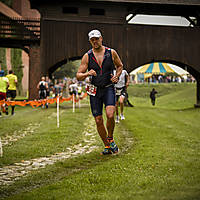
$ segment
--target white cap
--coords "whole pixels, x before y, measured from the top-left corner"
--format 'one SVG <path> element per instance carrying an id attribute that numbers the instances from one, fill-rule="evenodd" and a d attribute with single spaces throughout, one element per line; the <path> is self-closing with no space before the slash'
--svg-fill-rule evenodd
<path id="1" fill-rule="evenodd" d="M 94 37 L 100 38 L 99 37 L 101 36 L 101 32 L 98 30 L 93 30 L 88 33 L 89 40 Z"/>

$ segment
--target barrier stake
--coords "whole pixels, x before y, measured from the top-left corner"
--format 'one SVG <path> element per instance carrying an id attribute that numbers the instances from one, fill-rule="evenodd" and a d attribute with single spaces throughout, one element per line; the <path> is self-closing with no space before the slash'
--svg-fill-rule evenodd
<path id="1" fill-rule="evenodd" d="M 3 157 L 3 149 L 1 139 L 0 137 L 0 157 Z"/>
<path id="2" fill-rule="evenodd" d="M 75 95 L 73 93 L 73 99 L 72 97 L 73 103 L 73 112 L 75 112 Z"/>
<path id="3" fill-rule="evenodd" d="M 78 101 L 79 103 L 79 109 L 81 107 L 80 96 L 79 97 Z"/>
<path id="4" fill-rule="evenodd" d="M 57 126 L 59 129 L 59 94 L 57 97 Z"/>

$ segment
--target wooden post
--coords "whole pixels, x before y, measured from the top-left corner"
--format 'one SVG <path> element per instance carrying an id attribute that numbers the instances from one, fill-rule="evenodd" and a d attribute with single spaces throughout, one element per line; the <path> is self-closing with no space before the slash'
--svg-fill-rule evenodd
<path id="1" fill-rule="evenodd" d="M 58 129 L 60 124 L 59 121 L 59 95 L 58 93 L 57 100 L 57 127 Z"/>
<path id="2" fill-rule="evenodd" d="M 1 139 L 0 137 L 0 157 L 3 157 L 3 149 Z"/>

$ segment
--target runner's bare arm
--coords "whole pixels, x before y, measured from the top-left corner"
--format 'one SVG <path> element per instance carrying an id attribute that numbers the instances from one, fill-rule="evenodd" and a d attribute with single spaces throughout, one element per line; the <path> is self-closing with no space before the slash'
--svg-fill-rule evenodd
<path id="1" fill-rule="evenodd" d="M 47 82 L 45 83 L 46 89 L 49 89 L 48 83 Z"/>
<path id="2" fill-rule="evenodd" d="M 112 76 L 111 80 L 113 83 L 117 83 L 120 75 L 121 75 L 123 69 L 123 65 L 120 58 L 119 57 L 119 56 L 115 50 L 113 49 L 111 51 L 112 53 L 112 57 L 114 64 L 116 68 L 116 75 L 114 76 Z"/>
<path id="3" fill-rule="evenodd" d="M 9 81 L 7 81 L 7 85 L 6 89 L 10 88 L 9 87 Z"/>
<path id="4" fill-rule="evenodd" d="M 126 84 L 126 88 L 128 88 L 130 81 L 130 76 L 128 75 L 126 75 L 126 81 L 127 79 Z"/>
<path id="5" fill-rule="evenodd" d="M 39 89 L 39 85 L 40 81 L 37 85 L 37 89 Z"/>
<path id="6" fill-rule="evenodd" d="M 82 58 L 80 66 L 76 75 L 77 79 L 77 80 L 81 81 L 85 80 L 86 77 L 91 76 L 96 76 L 96 72 L 95 71 L 91 69 L 91 70 L 87 72 L 88 66 L 88 55 L 86 52 Z"/>

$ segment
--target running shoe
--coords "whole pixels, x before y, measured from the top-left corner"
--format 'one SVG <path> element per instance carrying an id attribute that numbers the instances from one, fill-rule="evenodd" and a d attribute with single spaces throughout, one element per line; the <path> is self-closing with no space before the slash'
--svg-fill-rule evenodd
<path id="1" fill-rule="evenodd" d="M 113 139 L 110 143 L 110 146 L 111 150 L 114 154 L 118 153 L 119 149 L 115 142 L 114 141 Z"/>
<path id="2" fill-rule="evenodd" d="M 125 118 L 123 114 L 121 114 L 121 120 L 125 120 Z"/>
<path id="3" fill-rule="evenodd" d="M 106 146 L 103 152 L 101 152 L 101 155 L 105 155 L 112 154 L 112 151 L 110 146 Z"/>
<path id="4" fill-rule="evenodd" d="M 121 122 L 119 120 L 119 116 L 117 114 L 115 122 L 117 123 Z"/>

